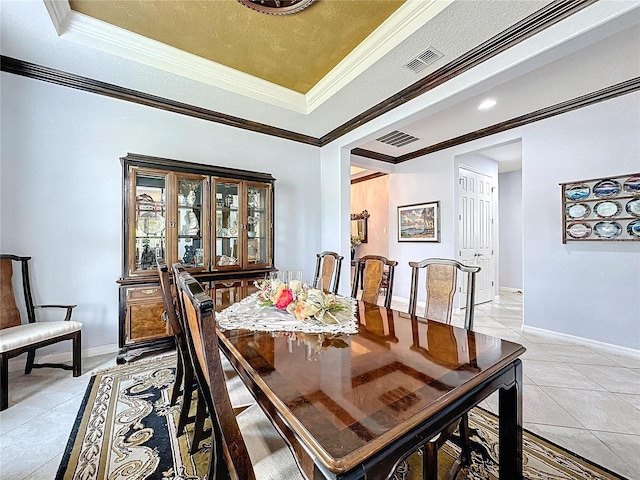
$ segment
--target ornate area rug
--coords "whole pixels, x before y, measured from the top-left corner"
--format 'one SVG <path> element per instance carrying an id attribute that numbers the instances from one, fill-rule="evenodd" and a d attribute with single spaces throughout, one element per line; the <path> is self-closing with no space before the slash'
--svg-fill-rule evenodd
<path id="1" fill-rule="evenodd" d="M 189 439 L 192 433 L 176 438 L 176 426 L 179 407 L 169 407 L 170 394 L 174 379 L 176 355 L 168 355 L 96 372 L 91 379 L 55 479 L 135 480 L 150 479 L 175 480 L 199 480 L 206 477 L 209 445 L 206 440 L 201 443 L 201 450 L 193 456 L 189 455 Z M 524 435 L 524 475 L 527 480 L 602 479 L 625 479 L 525 430 Z M 477 407 L 470 414 L 470 425 L 472 436 L 472 465 L 460 472 L 456 480 L 494 480 L 498 478 L 497 457 L 497 417 Z M 421 456 L 414 454 L 398 466 L 392 480 L 421 479 Z M 441 451 L 439 461 L 444 470 L 450 465 L 460 450 L 455 435 Z"/>

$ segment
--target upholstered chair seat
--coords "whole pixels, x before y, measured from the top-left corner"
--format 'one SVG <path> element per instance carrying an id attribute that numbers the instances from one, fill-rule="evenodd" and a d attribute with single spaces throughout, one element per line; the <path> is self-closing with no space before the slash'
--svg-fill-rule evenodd
<path id="1" fill-rule="evenodd" d="M 44 322 L 36 323 L 29 323 L 7 328 L 0 330 L 0 353 L 4 353 L 13 350 L 25 347 L 57 337 L 81 330 L 82 323 L 74 321 L 56 321 Z"/>

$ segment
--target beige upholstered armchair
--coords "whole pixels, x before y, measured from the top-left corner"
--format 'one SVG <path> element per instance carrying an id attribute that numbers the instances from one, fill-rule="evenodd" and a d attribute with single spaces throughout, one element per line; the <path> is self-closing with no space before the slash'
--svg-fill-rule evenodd
<path id="1" fill-rule="evenodd" d="M 28 264 L 31 257 L 24 257 L 0 253 L 0 410 L 6 409 L 9 403 L 8 388 L 8 360 L 23 353 L 27 353 L 25 374 L 29 374 L 33 368 L 52 367 L 73 370 L 73 377 L 81 375 L 81 332 L 82 324 L 71 320 L 72 310 L 76 305 L 34 305 L 32 297 Z M 41 364 L 34 363 L 36 349 L 65 340 L 73 340 L 73 365 L 47 363 Z M 13 282 L 13 262 L 21 264 L 22 276 L 22 287 L 28 322 L 23 324 L 14 293 Z M 64 320 L 36 322 L 36 310 L 42 308 L 58 308 L 67 310 Z"/>

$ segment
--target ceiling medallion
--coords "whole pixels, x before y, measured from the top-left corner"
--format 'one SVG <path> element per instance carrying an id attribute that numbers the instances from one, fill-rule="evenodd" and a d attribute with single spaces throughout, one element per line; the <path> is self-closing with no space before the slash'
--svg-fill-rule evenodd
<path id="1" fill-rule="evenodd" d="M 283 15 L 292 14 L 300 11 L 309 6 L 314 0 L 237 0 L 242 4 L 252 9 L 262 13 L 276 15 Z"/>

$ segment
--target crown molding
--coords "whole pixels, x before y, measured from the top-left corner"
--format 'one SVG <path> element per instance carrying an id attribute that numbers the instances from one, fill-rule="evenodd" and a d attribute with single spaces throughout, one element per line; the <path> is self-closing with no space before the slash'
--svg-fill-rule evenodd
<path id="1" fill-rule="evenodd" d="M 323 146 L 322 139 L 228 115 L 218 112 L 133 90 L 5 56 L 0 56 L 0 71 L 6 72 L 67 87 L 102 95 L 134 103 L 252 131 L 319 147 Z M 640 76 L 626 81 L 541 109 L 425 147 L 414 152 L 395 157 L 357 147 L 351 150 L 350 154 L 392 164 L 400 163 L 438 151 L 535 122 L 627 94 L 640 91 Z"/>
<path id="2" fill-rule="evenodd" d="M 397 163 L 397 157 L 365 149 L 358 147 L 352 149 L 350 153 L 353 155 L 359 156 L 371 159 L 385 162 L 394 164 Z"/>
<path id="3" fill-rule="evenodd" d="M 551 3 L 525 18 L 474 48 L 422 78 L 418 81 L 358 115 L 321 137 L 320 142 L 322 146 L 330 143 L 343 135 L 407 102 L 473 68 L 540 32 L 594 3 L 599 0 L 553 0 Z"/>
<path id="4" fill-rule="evenodd" d="M 305 96 L 294 91 L 167 45 L 102 21 L 74 11 L 70 8 L 68 0 L 43 0 L 60 37 L 74 42 L 146 65 L 194 80 L 296 112 L 305 114 L 307 110 Z"/>
<path id="5" fill-rule="evenodd" d="M 61 35 L 66 28 L 71 14 L 71 9 L 68 0 L 43 0 L 43 1 L 58 35 Z"/>
<path id="6" fill-rule="evenodd" d="M 360 148 L 351 149 L 351 154 L 395 164 L 400 163 L 472 141 L 546 119 L 555 116 L 634 92 L 640 91 L 640 76 L 554 105 L 553 105 L 480 129 L 422 148 L 413 152 L 395 157 Z"/>
<path id="7" fill-rule="evenodd" d="M 352 185 L 355 184 L 370 180 L 381 177 L 389 174 L 382 172 L 374 172 L 376 173 L 369 174 L 361 177 L 353 178 L 349 181 Z"/>
<path id="8" fill-rule="evenodd" d="M 323 104 L 424 24 L 456 0 L 408 0 L 310 90 L 306 95 L 214 62 L 74 11 L 70 7 L 68 0 L 43 0 L 58 35 L 62 38 L 210 85 L 263 102 L 299 113 L 308 114 Z"/>
<path id="9" fill-rule="evenodd" d="M 273 136 L 319 147 L 319 139 L 310 136 L 233 116 L 192 105 L 134 90 L 108 83 L 20 60 L 2 55 L 0 59 L 0 70 L 6 72 L 67 87 L 76 89 L 163 110 L 230 126 Z"/>
<path id="10" fill-rule="evenodd" d="M 427 22 L 432 19 L 456 0 L 408 0 L 386 20 L 313 87 L 306 95 L 307 112 L 310 113 L 334 95 L 415 32 Z"/>

